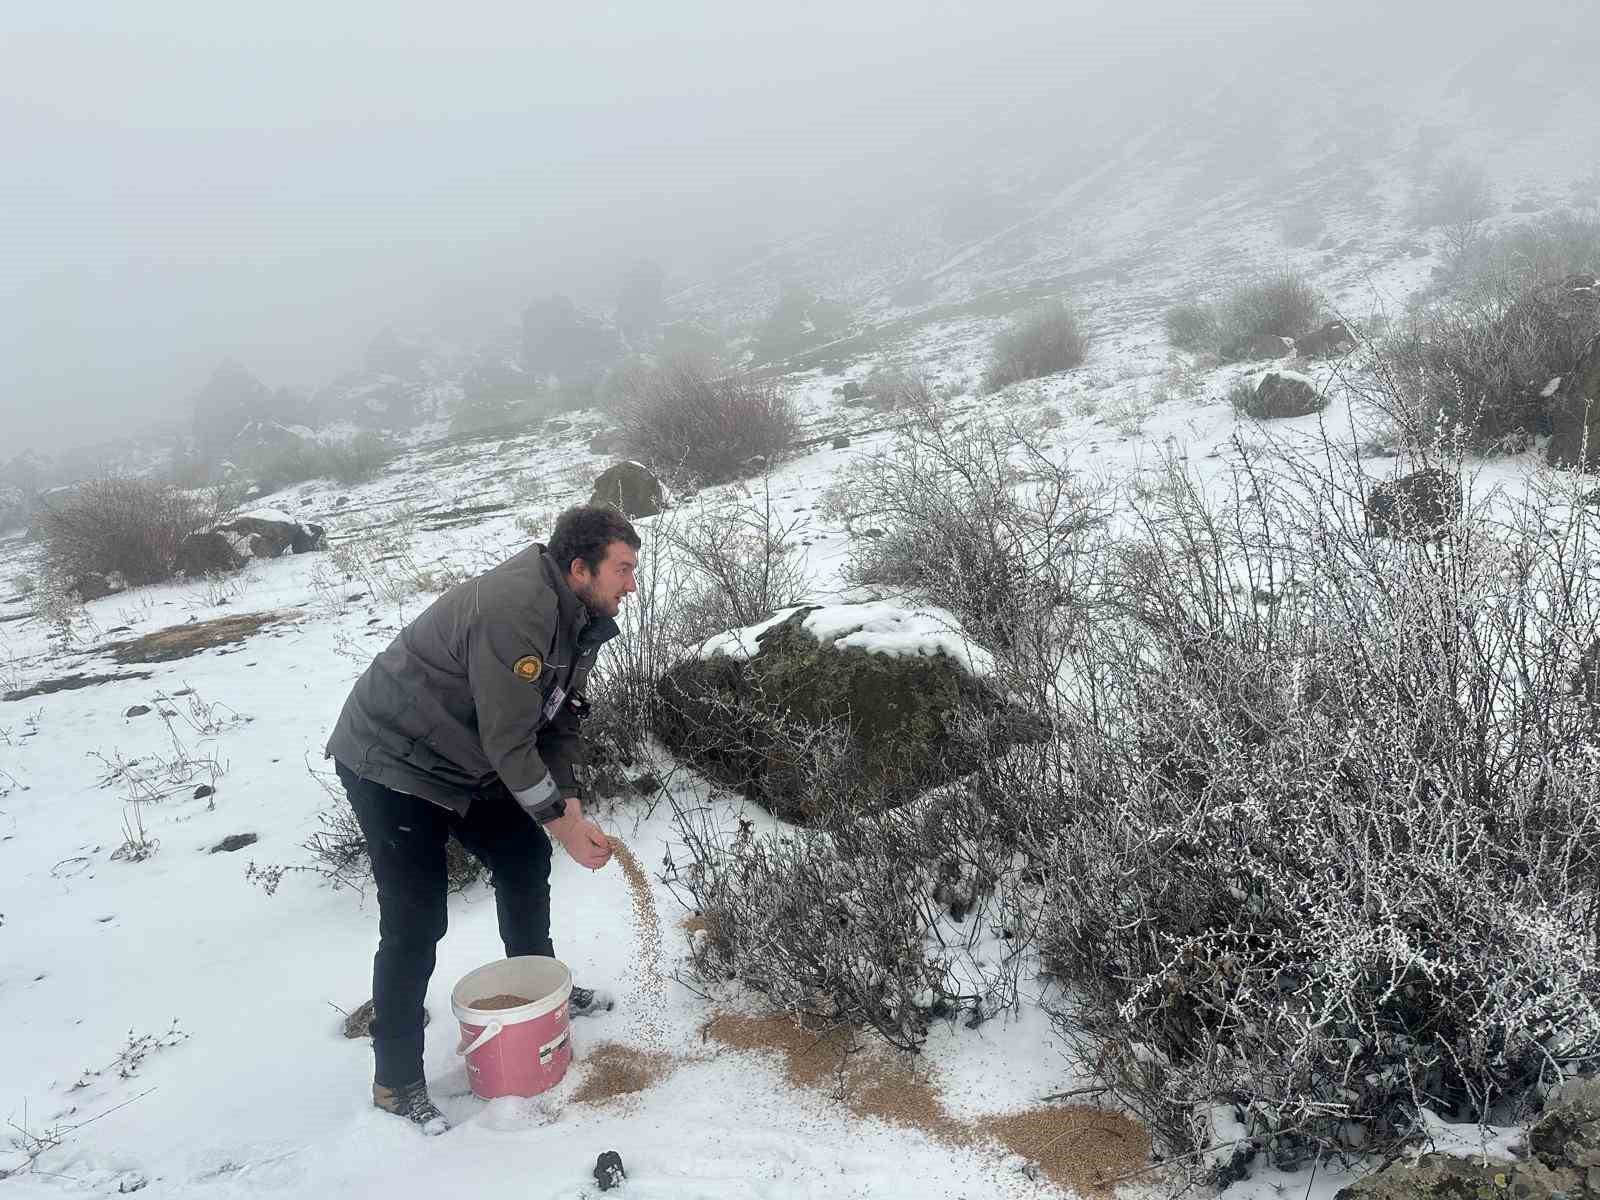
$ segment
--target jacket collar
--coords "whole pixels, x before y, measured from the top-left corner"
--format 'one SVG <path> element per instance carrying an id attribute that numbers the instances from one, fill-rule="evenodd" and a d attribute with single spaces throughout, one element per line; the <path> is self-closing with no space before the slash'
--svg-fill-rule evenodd
<path id="1" fill-rule="evenodd" d="M 561 628 L 568 631 L 574 643 L 582 650 L 597 648 L 618 634 L 619 628 L 614 618 L 593 615 L 583 601 L 572 591 L 565 572 L 549 555 L 546 547 L 541 545 L 539 549 L 547 577 L 558 599 L 558 617 Z"/>

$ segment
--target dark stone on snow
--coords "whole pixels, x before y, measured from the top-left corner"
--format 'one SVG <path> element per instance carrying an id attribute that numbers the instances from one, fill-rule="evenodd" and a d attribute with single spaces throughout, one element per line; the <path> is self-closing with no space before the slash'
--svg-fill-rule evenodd
<path id="1" fill-rule="evenodd" d="M 254 844 L 259 840 L 256 833 L 241 833 L 239 834 L 229 835 L 211 848 L 209 853 L 232 852 Z"/>
<path id="2" fill-rule="evenodd" d="M 1319 328 L 1295 338 L 1295 351 L 1304 358 L 1320 358 L 1340 356 L 1356 349 L 1357 341 L 1341 321 L 1331 321 Z"/>
<path id="3" fill-rule="evenodd" d="M 139 704 L 128 707 L 123 714 L 125 718 L 131 718 L 141 716 L 147 714 L 152 711 L 150 706 Z"/>
<path id="4" fill-rule="evenodd" d="M 1312 384 L 1296 376 L 1269 372 L 1257 383 L 1249 409 L 1250 415 L 1260 419 L 1285 419 L 1313 414 L 1327 407 L 1328 401 Z"/>
<path id="5" fill-rule="evenodd" d="M 835 436 L 832 440 L 832 448 L 837 449 L 849 448 L 851 442 L 848 436 L 842 434 Z"/>
<path id="6" fill-rule="evenodd" d="M 666 508 L 665 490 L 656 476 L 639 463 L 628 461 L 612 465 L 596 479 L 590 504 L 608 504 L 618 509 L 630 519 L 657 515 Z"/>
<path id="7" fill-rule="evenodd" d="M 593 1173 L 600 1190 L 607 1191 L 617 1187 L 627 1178 L 620 1155 L 615 1151 L 604 1151 L 598 1157 Z"/>
<path id="8" fill-rule="evenodd" d="M 1364 506 L 1369 528 L 1374 536 L 1427 542 L 1440 540 L 1460 513 L 1462 503 L 1458 480 L 1454 475 L 1439 468 L 1428 468 L 1397 479 L 1378 484 L 1368 496 Z"/>

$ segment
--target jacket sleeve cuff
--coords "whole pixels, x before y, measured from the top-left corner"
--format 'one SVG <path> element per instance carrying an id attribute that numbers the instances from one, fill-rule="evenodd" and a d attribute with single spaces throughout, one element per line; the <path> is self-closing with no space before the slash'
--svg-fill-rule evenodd
<path id="1" fill-rule="evenodd" d="M 553 774 L 547 773 L 538 783 L 529 788 L 512 791 L 513 795 L 524 810 L 541 823 L 547 823 L 564 815 L 565 802 Z"/>

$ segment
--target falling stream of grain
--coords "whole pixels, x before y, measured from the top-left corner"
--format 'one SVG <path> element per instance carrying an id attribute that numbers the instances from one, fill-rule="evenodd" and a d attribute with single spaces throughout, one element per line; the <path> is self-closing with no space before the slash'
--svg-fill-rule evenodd
<path id="1" fill-rule="evenodd" d="M 613 852 L 621 864 L 629 887 L 634 912 L 635 954 L 627 972 L 632 981 L 629 1009 L 635 1020 L 634 1032 L 646 1045 L 658 1050 L 665 1050 L 664 1023 L 667 993 L 660 965 L 660 927 L 649 878 L 625 843 L 619 837 L 611 836 L 610 841 Z"/>

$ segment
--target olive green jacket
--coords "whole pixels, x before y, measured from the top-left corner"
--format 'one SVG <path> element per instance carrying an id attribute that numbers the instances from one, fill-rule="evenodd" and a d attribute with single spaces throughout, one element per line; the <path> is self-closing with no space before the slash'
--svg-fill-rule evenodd
<path id="1" fill-rule="evenodd" d="M 577 771 L 584 760 L 575 695 L 580 697 L 600 646 L 618 632 L 613 619 L 593 616 L 568 585 L 564 574 L 537 543 L 483 574 L 449 590 L 406 627 L 373 661 L 351 690 L 325 750 L 360 777 L 464 813 L 474 795 L 503 783 L 532 811 L 531 797 L 579 795 Z"/>

